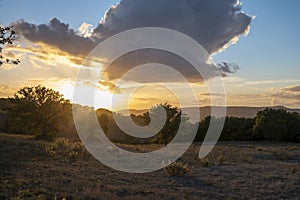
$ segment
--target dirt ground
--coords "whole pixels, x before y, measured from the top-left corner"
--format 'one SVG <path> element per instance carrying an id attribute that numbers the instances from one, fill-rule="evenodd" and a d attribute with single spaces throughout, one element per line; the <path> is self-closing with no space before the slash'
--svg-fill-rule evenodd
<path id="1" fill-rule="evenodd" d="M 286 143 L 256 142 L 219 142 L 207 158 L 208 166 L 204 166 L 197 156 L 201 144 L 193 144 L 190 148 L 178 161 L 187 164 L 190 169 L 189 173 L 181 177 L 171 176 L 162 170 L 145 174 L 132 174 L 120 172 L 106 167 L 90 155 L 80 156 L 74 163 L 67 162 L 63 159 L 47 156 L 45 152 L 45 146 L 50 145 L 45 142 L 36 142 L 30 137 L 15 135 L 0 134 L 0 199 L 131 199 L 260 199 L 300 199 L 300 144 Z M 120 145 L 124 148 L 139 151 L 148 150 L 154 146 L 139 145 L 141 146 Z"/>

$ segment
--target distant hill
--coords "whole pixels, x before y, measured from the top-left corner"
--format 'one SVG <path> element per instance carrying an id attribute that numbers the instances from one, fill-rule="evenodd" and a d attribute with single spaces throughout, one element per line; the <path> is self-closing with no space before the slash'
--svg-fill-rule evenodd
<path id="1" fill-rule="evenodd" d="M 256 117 L 255 116 L 258 111 L 266 109 L 268 107 L 257 107 L 235 106 L 230 106 L 228 107 L 227 108 L 227 116 L 250 118 Z M 194 107 L 184 108 L 185 113 L 189 116 L 191 122 L 195 122 L 199 121 L 195 116 L 196 109 L 200 109 L 200 121 L 211 114 L 211 109 L 210 105 L 205 107 L 199 107 L 201 108 Z M 5 110 L 5 107 L 9 107 L 13 105 L 11 103 L 8 99 L 4 98 L 0 98 L 0 119 L 1 121 L 6 119 L 7 118 Z M 131 114 L 140 115 L 148 111 L 147 109 L 130 109 L 129 112 Z M 293 109 L 287 108 L 283 106 L 275 106 L 270 108 L 279 109 L 284 109 L 288 111 L 289 112 L 295 112 L 300 113 L 300 109 Z M 98 117 L 102 114 L 107 114 L 111 116 L 112 112 L 106 109 L 98 109 L 97 112 Z M 126 110 L 121 110 L 116 112 L 121 114 L 126 115 L 128 111 Z"/>
<path id="2" fill-rule="evenodd" d="M 227 107 L 227 116 L 230 116 L 243 118 L 252 118 L 256 116 L 257 112 L 265 109 L 269 107 L 255 107 L 235 106 L 229 106 L 231 107 Z M 188 108 L 184 108 L 185 111 L 189 116 L 191 122 L 196 122 L 199 120 L 194 116 L 197 114 L 195 114 L 197 107 L 190 107 Z M 210 115 L 211 115 L 211 109 L 210 105 L 205 107 L 200 107 L 200 120 L 201 120 Z M 139 110 L 135 109 L 130 109 L 129 112 L 131 114 L 140 115 L 148 111 L 147 109 L 143 109 Z M 295 112 L 300 113 L 300 109 L 293 109 L 287 108 L 283 106 L 275 106 L 270 108 L 279 109 L 284 109 L 288 111 L 289 112 Z M 127 112 L 127 110 L 121 110 L 116 112 L 124 114 L 128 113 Z"/>

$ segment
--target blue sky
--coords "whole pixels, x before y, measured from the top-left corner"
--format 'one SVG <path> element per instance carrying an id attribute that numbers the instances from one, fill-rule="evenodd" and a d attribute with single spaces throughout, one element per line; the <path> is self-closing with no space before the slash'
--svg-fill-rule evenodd
<path id="1" fill-rule="evenodd" d="M 235 62 L 240 65 L 241 69 L 239 72 L 240 76 L 247 77 L 248 79 L 255 80 L 292 79 L 299 79 L 300 59 L 300 50 L 299 46 L 300 42 L 300 26 L 299 15 L 300 1 L 296 0 L 283 1 L 281 0 L 250 0 L 244 1 L 243 10 L 252 15 L 256 15 L 256 19 L 252 22 L 251 31 L 248 37 L 240 39 L 239 43 L 230 47 L 229 49 L 214 57 L 216 61 L 226 60 Z"/>
<path id="2" fill-rule="evenodd" d="M 231 46 L 222 52 L 212 56 L 215 62 L 227 61 L 225 62 L 233 62 L 239 65 L 241 69 L 231 77 L 243 80 L 243 84 L 254 85 L 249 93 L 253 94 L 256 89 L 262 92 L 266 92 L 276 88 L 278 93 L 283 87 L 290 87 L 300 84 L 300 78 L 299 72 L 300 66 L 300 19 L 299 14 L 300 4 L 300 0 L 244 0 L 242 10 L 248 14 L 256 16 L 256 19 L 252 22 L 250 34 L 246 37 L 241 37 L 237 44 Z M 106 10 L 113 4 L 117 4 L 119 0 L 98 0 L 78 1 L 56 0 L 47 1 L 35 0 L 25 1 L 19 0 L 2 0 L 0 3 L 0 23 L 7 25 L 19 19 L 24 19 L 29 22 L 35 24 L 48 23 L 50 18 L 56 17 L 63 22 L 68 24 L 76 30 L 84 22 L 95 25 L 96 26 L 103 16 Z M 228 90 L 237 90 L 236 86 Z M 244 90 L 250 89 L 247 85 Z M 295 103 L 294 108 L 300 105 Z M 298 98 L 293 100 L 299 102 Z"/>

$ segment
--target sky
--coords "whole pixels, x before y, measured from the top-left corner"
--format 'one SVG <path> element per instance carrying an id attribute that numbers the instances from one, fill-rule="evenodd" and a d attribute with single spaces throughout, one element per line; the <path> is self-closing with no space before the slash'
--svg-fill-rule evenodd
<path id="1" fill-rule="evenodd" d="M 279 0 L 244 0 L 240 3 L 242 8 L 234 18 L 229 17 L 225 27 L 220 23 L 220 19 L 226 19 L 228 12 L 223 12 L 229 4 L 223 2 L 232 2 L 236 0 L 219 1 L 214 0 L 206 5 L 208 9 L 203 9 L 193 0 L 194 5 L 185 4 L 183 0 L 167 1 L 163 3 L 156 1 L 124 0 L 121 6 L 110 7 L 119 4 L 119 1 L 100 0 L 78 1 L 61 1 L 56 0 L 48 1 L 29 0 L 25 1 L 17 0 L 1 0 L 0 5 L 0 24 L 6 25 L 15 24 L 17 31 L 21 33 L 21 38 L 17 43 L 17 47 L 8 47 L 7 50 L 12 52 L 21 59 L 21 64 L 17 66 L 6 65 L 0 71 L 0 97 L 10 96 L 20 88 L 26 85 L 42 84 L 60 91 L 67 98 L 72 99 L 73 80 L 77 73 L 80 66 L 77 61 L 84 57 L 96 44 L 117 33 L 138 26 L 164 26 L 184 32 L 203 44 L 214 63 L 228 62 L 237 64 L 240 69 L 223 71 L 226 75 L 223 80 L 227 95 L 227 102 L 229 106 L 275 106 L 280 105 L 293 108 L 300 108 L 300 77 L 299 73 L 300 65 L 300 27 L 299 14 L 300 2 L 296 0 L 283 1 Z M 123 108 L 121 102 L 118 108 L 111 108 L 112 88 L 116 88 L 115 83 L 121 70 L 129 70 L 136 56 L 143 58 L 143 54 L 129 55 L 129 61 L 116 63 L 116 69 L 109 72 L 109 80 L 101 83 L 96 95 L 99 100 L 95 106 L 118 110 Z M 138 109 L 146 108 L 162 101 L 169 101 L 176 104 L 176 100 L 172 94 L 165 89 L 154 89 L 145 87 L 133 95 L 131 106 Z M 210 97 L 206 95 L 207 91 L 205 85 L 192 83 L 198 94 L 199 103 L 190 102 L 190 106 L 202 106 L 210 104 Z M 214 34 L 198 36 L 201 31 L 205 30 L 210 31 L 211 26 Z M 175 64 L 166 59 L 170 55 L 166 55 L 159 59 L 169 64 Z M 40 24 L 45 24 L 44 29 L 40 29 L 38 35 L 34 32 Z M 125 87 L 131 87 L 132 80 L 124 83 Z M 89 89 L 89 84 L 83 84 L 82 89 Z M 197 10 L 197 14 L 191 13 L 193 7 Z M 185 66 L 182 73 L 189 74 Z M 66 42 L 74 42 L 75 47 L 71 46 Z M 224 48 L 223 40 L 229 44 Z M 76 103 L 87 104 L 84 100 Z M 234 38 L 234 44 L 228 40 Z M 180 91 L 180 84 L 178 84 L 178 91 Z M 70 32 L 69 28 L 75 30 Z M 63 25 L 68 23 L 68 27 Z M 65 28 L 69 31 L 64 32 Z"/>

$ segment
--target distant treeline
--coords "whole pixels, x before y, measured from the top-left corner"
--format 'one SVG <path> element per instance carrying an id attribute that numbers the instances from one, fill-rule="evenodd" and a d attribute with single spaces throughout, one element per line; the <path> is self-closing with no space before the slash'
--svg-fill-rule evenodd
<path id="1" fill-rule="evenodd" d="M 18 95 L 10 99 L 0 99 L 0 131 L 8 133 L 29 134 L 35 135 L 37 139 L 44 139 L 51 140 L 58 137 L 78 138 L 72 115 L 72 106 L 69 101 L 63 99 L 59 93 L 41 86 L 33 88 L 26 88 L 19 91 Z M 288 142 L 300 142 L 300 115 L 295 112 L 289 112 L 284 109 L 278 109 L 268 108 L 261 111 L 253 118 L 226 117 L 224 127 L 219 140 L 228 141 L 253 141 L 264 140 Z M 146 144 L 152 143 L 167 144 L 174 138 L 177 133 L 180 124 L 184 124 L 188 131 L 180 135 L 182 141 L 189 136 L 190 132 L 198 131 L 194 141 L 200 142 L 205 138 L 211 119 L 209 116 L 197 123 L 191 123 L 186 115 L 179 109 L 169 104 L 165 103 L 156 106 L 151 109 L 151 115 L 153 119 L 160 120 L 159 108 L 163 107 L 166 111 L 167 115 L 167 119 L 162 129 L 160 129 L 156 135 L 148 138 L 142 139 L 130 136 L 121 130 L 115 122 L 111 111 L 104 109 L 93 110 L 92 108 L 76 105 L 77 109 L 81 109 L 81 113 L 87 113 L 82 116 L 83 124 L 89 126 L 86 116 L 90 113 L 95 112 L 99 123 L 104 132 L 111 141 L 117 143 Z M 128 116 L 119 115 L 124 118 L 131 118 L 137 125 L 146 126 L 151 122 L 149 111 L 141 115 L 136 115 L 132 114 Z M 34 99 L 29 95 L 35 94 Z"/>
<path id="2" fill-rule="evenodd" d="M 224 127 L 219 140 L 228 141 L 250 141 L 267 140 L 272 141 L 295 142 L 300 142 L 300 115 L 297 113 L 290 113 L 283 109 L 279 109 L 266 108 L 266 109 L 258 112 L 255 118 L 246 118 L 230 117 L 226 117 Z M 202 141 L 206 134 L 210 121 L 210 117 L 207 117 L 199 123 L 199 127 L 198 132 L 196 137 L 196 141 Z"/>

